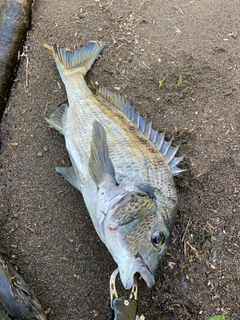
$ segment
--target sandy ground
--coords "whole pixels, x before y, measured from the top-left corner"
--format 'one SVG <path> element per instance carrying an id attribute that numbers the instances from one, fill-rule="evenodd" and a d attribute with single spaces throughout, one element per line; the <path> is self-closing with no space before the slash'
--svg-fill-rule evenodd
<path id="1" fill-rule="evenodd" d="M 50 44 L 56 43 L 64 47 L 76 48 L 92 40 L 101 40 L 105 42 L 105 48 L 100 58 L 94 65 L 87 78 L 127 95 L 132 104 L 157 127 L 177 144 L 181 145 L 179 154 L 188 154 L 181 166 L 190 170 L 175 179 L 179 197 L 179 212 L 170 247 L 160 270 L 156 285 L 150 291 L 143 282 L 139 285 L 139 313 L 143 313 L 147 319 L 205 319 L 218 314 L 236 320 L 240 318 L 240 302 L 239 297 L 240 277 L 239 158 L 239 112 L 240 60 L 239 29 L 240 4 L 239 0 L 177 1 L 142 0 L 122 1 L 79 1 L 35 1 L 33 9 L 32 28 L 27 37 L 25 52 L 28 58 L 22 57 L 1 124 L 1 188 L 0 239 L 9 250 L 13 262 L 38 296 L 42 304 L 49 312 L 49 319 L 60 320 L 110 319 L 108 282 L 110 275 L 116 266 L 108 251 L 98 238 L 92 225 L 80 193 L 74 189 L 54 171 L 55 165 L 70 164 L 62 136 L 48 126 L 44 120 L 66 97 L 65 90 L 51 56 L 43 46 L 44 41 Z M 187 307 L 177 304 L 168 307 L 163 303 L 172 299 L 182 300 Z M 122 288 L 118 281 L 119 293 L 129 295 Z M 26 88 L 26 73 L 29 83 Z"/>

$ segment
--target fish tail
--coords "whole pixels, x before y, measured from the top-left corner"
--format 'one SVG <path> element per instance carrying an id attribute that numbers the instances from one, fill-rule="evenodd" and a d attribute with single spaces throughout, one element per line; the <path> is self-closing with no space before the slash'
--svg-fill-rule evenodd
<path id="1" fill-rule="evenodd" d="M 104 45 L 102 42 L 90 42 L 82 47 L 72 52 L 54 45 L 52 47 L 52 53 L 58 69 L 62 79 L 64 82 L 64 74 L 70 70 L 74 69 L 74 73 L 76 70 L 85 75 L 91 67 L 94 62 L 103 49 Z"/>

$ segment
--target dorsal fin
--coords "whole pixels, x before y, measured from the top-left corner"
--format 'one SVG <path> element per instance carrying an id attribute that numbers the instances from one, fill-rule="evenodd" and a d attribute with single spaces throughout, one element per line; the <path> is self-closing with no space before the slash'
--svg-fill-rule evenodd
<path id="1" fill-rule="evenodd" d="M 96 91 L 96 94 L 99 95 L 117 107 L 125 113 L 125 114 L 146 137 L 155 145 L 167 162 L 173 174 L 173 175 L 177 175 L 182 172 L 187 170 L 181 169 L 176 166 L 184 157 L 175 157 L 176 152 L 177 154 L 178 147 L 172 147 L 171 145 L 172 141 L 165 141 L 164 138 L 165 134 L 157 131 L 153 130 L 151 126 L 151 122 L 147 122 L 146 118 L 141 116 L 139 112 L 135 112 L 134 107 L 130 103 L 125 96 L 117 92 L 113 93 L 108 88 L 99 86 Z"/>

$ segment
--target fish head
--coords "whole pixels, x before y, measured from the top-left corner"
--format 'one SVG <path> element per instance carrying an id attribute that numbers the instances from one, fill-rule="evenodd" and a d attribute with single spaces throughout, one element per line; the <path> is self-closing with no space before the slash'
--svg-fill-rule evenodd
<path id="1" fill-rule="evenodd" d="M 125 233 L 125 247 L 129 256 L 125 261 L 119 260 L 118 265 L 121 279 L 125 288 L 131 288 L 133 284 L 135 274 L 138 272 L 150 288 L 155 284 L 155 277 L 159 268 L 160 262 L 166 251 L 169 240 L 170 234 L 164 222 L 163 218 L 156 213 L 150 213 L 128 226 L 122 228 L 119 232 Z"/>
<path id="2" fill-rule="evenodd" d="M 156 200 L 149 197 L 136 197 L 123 202 L 119 205 L 107 223 L 105 231 L 105 242 L 114 259 L 118 265 L 119 272 L 122 283 L 126 289 L 130 289 L 133 285 L 135 275 L 138 274 L 143 278 L 150 288 L 155 284 L 155 277 L 159 268 L 160 263 L 166 251 L 170 237 L 169 225 L 165 222 L 166 216 L 164 215 L 166 208 L 158 208 Z M 172 210 L 177 209 L 173 206 Z"/>

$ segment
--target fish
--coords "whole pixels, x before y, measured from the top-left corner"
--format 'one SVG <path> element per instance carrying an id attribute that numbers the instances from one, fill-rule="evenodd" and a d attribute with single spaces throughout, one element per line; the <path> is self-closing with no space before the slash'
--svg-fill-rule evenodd
<path id="1" fill-rule="evenodd" d="M 18 273 L 10 262 L 6 254 L 0 252 L 0 319 L 3 320 L 13 319 L 16 320 L 45 320 L 47 319 L 44 311 L 34 292 L 33 291 L 22 277 Z"/>
<path id="2" fill-rule="evenodd" d="M 71 167 L 56 167 L 56 171 L 62 175 L 71 185 L 81 192 L 92 221 L 98 235 L 108 249 L 118 266 L 121 282 L 126 289 L 130 289 L 134 282 L 134 278 L 139 274 L 149 287 L 153 286 L 162 259 L 167 249 L 178 209 L 178 199 L 173 177 L 185 170 L 176 166 L 184 157 L 175 157 L 178 147 L 171 146 L 171 141 L 164 141 L 164 134 L 152 129 L 152 124 L 137 112 L 124 95 L 98 85 L 95 92 L 89 89 L 84 77 L 102 51 L 104 46 L 102 42 L 92 41 L 74 51 L 69 51 L 56 45 L 46 46 L 52 53 L 56 65 L 67 92 L 68 104 L 64 103 L 46 119 L 48 124 L 64 135 L 66 147 L 71 161 Z"/>

